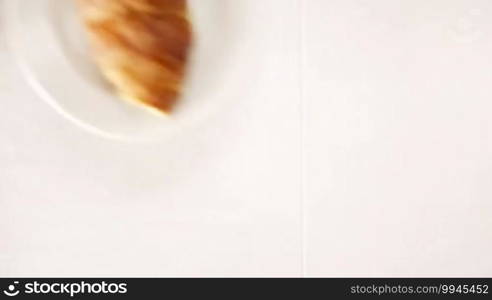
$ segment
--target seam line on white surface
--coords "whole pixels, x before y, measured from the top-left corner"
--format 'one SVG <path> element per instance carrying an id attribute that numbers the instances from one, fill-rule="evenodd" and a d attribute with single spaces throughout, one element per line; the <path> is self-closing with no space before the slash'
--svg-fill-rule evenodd
<path id="1" fill-rule="evenodd" d="M 304 115 L 305 111 L 304 103 L 305 95 L 305 82 L 304 78 L 305 62 L 305 23 L 304 12 L 305 14 L 304 0 L 298 0 L 299 11 L 299 54 L 299 71 L 299 108 L 300 130 L 300 220 L 301 260 L 301 277 L 307 277 L 307 229 L 305 199 L 306 184 L 305 167 L 305 119 Z"/>

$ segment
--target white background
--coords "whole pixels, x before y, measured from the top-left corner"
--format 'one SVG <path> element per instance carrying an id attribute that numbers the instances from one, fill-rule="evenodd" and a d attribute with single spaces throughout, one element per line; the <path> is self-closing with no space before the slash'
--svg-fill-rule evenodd
<path id="1" fill-rule="evenodd" d="M 82 131 L 60 117 L 31 91 L 12 61 L 0 35 L 0 96 L 2 105 L 0 123 L 0 276 L 492 276 L 492 165 L 491 158 L 492 2 L 484 0 L 233 0 L 250 9 L 243 16 L 249 36 L 248 46 L 262 63 L 259 85 L 204 125 L 159 143 L 131 144 L 106 140 Z"/>

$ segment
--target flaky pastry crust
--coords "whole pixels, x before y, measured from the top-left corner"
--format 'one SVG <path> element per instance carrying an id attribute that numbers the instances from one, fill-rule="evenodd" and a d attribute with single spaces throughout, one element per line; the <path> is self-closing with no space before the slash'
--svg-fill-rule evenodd
<path id="1" fill-rule="evenodd" d="M 103 74 L 123 98 L 160 112 L 170 113 L 179 96 L 185 73 L 192 37 L 191 25 L 188 16 L 186 0 L 76 0 L 78 4 L 94 50 L 96 60 Z"/>

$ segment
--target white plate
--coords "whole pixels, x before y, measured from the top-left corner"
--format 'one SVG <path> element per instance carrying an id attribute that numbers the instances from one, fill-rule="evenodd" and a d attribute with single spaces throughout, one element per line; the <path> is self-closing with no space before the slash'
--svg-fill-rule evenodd
<path id="1" fill-rule="evenodd" d="M 235 5 L 230 5 L 235 1 L 211 0 L 191 0 L 190 4 L 196 36 L 193 53 L 184 95 L 175 113 L 168 118 L 151 114 L 147 111 L 122 101 L 116 97 L 101 76 L 92 60 L 84 31 L 82 27 L 73 1 L 45 0 L 17 0 L 6 2 L 7 31 L 11 49 L 30 84 L 43 99 L 70 121 L 91 132 L 106 137 L 131 141 L 159 140 L 181 131 L 185 127 L 207 120 L 228 103 L 239 97 L 244 97 L 244 90 L 250 90 L 261 65 L 257 58 L 261 53 L 258 47 L 253 48 L 257 54 L 248 53 L 248 47 L 241 47 L 241 43 L 247 44 L 248 12 L 243 10 L 240 1 Z M 257 57 L 254 62 L 246 61 L 246 57 Z"/>

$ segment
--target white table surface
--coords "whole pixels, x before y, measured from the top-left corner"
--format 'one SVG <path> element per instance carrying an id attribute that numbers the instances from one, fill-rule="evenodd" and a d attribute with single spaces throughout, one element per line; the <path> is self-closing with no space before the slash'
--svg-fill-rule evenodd
<path id="1" fill-rule="evenodd" d="M 260 41 L 270 40 L 275 50 L 267 57 L 260 85 L 218 117 L 173 139 L 157 143 L 131 144 L 107 140 L 82 131 L 59 116 L 31 91 L 9 56 L 0 30 L 0 97 L 2 104 L 0 127 L 0 276 L 492 276 L 492 121 L 489 116 L 492 108 L 492 2 L 484 0 L 268 0 L 278 4 L 279 12 L 261 10 L 260 0 L 243 0 L 258 3 L 258 9 L 251 15 L 256 25 L 251 28 Z M 272 28 L 266 36 L 262 26 Z"/>

